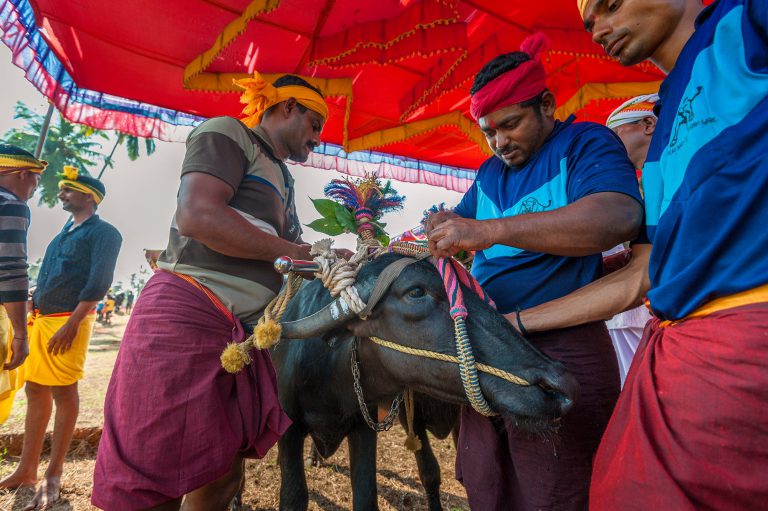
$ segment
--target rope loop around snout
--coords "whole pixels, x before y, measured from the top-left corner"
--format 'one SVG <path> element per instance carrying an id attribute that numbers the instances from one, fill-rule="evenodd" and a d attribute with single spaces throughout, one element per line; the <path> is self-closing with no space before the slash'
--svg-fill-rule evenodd
<path id="1" fill-rule="evenodd" d="M 386 348 L 406 354 L 454 364 L 460 364 L 458 356 L 449 355 L 429 350 L 411 347 L 376 337 L 369 337 L 370 340 L 376 344 Z M 531 386 L 532 384 L 525 379 L 507 371 L 476 361 L 476 367 L 481 372 L 495 376 L 510 383 L 521 386 Z"/>

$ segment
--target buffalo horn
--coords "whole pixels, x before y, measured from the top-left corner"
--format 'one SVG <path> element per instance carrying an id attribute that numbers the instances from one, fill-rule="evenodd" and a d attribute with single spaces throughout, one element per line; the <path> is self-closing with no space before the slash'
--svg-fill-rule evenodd
<path id="1" fill-rule="evenodd" d="M 319 336 L 342 325 L 357 315 L 352 311 L 343 298 L 339 297 L 332 302 L 315 313 L 299 320 L 281 323 L 282 327 L 282 332 L 281 337 L 285 339 L 307 339 Z"/>

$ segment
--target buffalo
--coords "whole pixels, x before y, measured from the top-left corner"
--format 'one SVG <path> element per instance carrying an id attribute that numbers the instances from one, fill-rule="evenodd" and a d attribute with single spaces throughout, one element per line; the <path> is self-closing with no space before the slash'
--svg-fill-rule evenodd
<path id="1" fill-rule="evenodd" d="M 382 338 L 405 346 L 424 349 L 451 355 L 455 354 L 454 326 L 442 280 L 436 268 L 425 259 L 405 267 L 366 319 L 361 319 L 333 298 L 318 280 L 305 283 L 290 303 L 283 316 L 282 341 L 272 348 L 272 358 L 277 375 L 280 403 L 294 423 L 278 442 L 281 477 L 280 510 L 306 510 L 309 503 L 303 460 L 303 447 L 306 436 L 310 435 L 322 457 L 328 457 L 336 451 L 344 438 L 348 439 L 354 510 L 377 510 L 376 465 L 376 433 L 365 421 L 355 392 L 351 361 L 354 352 L 359 364 L 360 383 L 366 404 L 374 416 L 377 403 L 390 402 L 407 389 L 453 405 L 468 405 L 457 366 L 453 364 L 402 353 L 371 342 L 370 337 Z M 578 393 L 578 384 L 559 362 L 552 360 L 529 344 L 504 317 L 468 289 L 463 290 L 468 311 L 467 328 L 476 359 L 524 378 L 531 385 L 520 386 L 481 372 L 478 380 L 483 394 L 494 411 L 521 427 L 534 430 L 553 430 L 561 416 L 571 408 Z M 402 255 L 385 254 L 362 267 L 355 285 L 361 298 L 367 301 L 381 272 Z M 426 443 L 424 452 L 417 455 L 421 477 L 430 499 L 430 509 L 439 509 L 439 470 L 435 479 L 436 462 Z M 423 428 L 432 425 L 422 403 L 417 411 L 420 417 L 416 428 L 424 440 Z M 444 427 L 455 420 L 455 408 L 449 408 L 454 418 L 436 422 L 442 438 L 451 430 Z"/>

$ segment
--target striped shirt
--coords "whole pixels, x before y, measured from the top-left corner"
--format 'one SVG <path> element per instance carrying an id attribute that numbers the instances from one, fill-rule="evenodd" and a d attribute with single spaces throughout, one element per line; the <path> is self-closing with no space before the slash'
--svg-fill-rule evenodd
<path id="1" fill-rule="evenodd" d="M 28 295 L 29 282 L 28 277 L 27 250 L 27 232 L 30 220 L 30 211 L 26 203 L 4 188 L 0 187 L 0 303 L 26 302 Z"/>
<path id="2" fill-rule="evenodd" d="M 252 130 L 232 117 L 217 117 L 204 122 L 191 133 L 187 141 L 187 150 L 181 172 L 182 176 L 194 172 L 207 173 L 227 183 L 235 193 L 228 205 L 256 227 L 269 234 L 295 243 L 300 239 L 301 231 L 294 204 L 293 179 L 284 163 L 275 157 L 268 135 L 258 126 Z M 271 262 L 232 257 L 216 252 L 197 240 L 180 235 L 174 218 L 171 226 L 168 246 L 158 259 L 158 267 L 193 277 L 212 290 L 231 311 L 245 323 L 256 322 L 264 308 L 280 289 L 282 277 L 274 271 Z"/>

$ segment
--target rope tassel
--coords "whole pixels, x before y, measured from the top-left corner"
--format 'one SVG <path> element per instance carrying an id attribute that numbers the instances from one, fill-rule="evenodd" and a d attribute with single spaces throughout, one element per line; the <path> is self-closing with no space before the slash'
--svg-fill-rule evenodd
<path id="1" fill-rule="evenodd" d="M 279 322 L 289 303 L 300 287 L 302 279 L 298 274 L 291 273 L 283 287 L 275 298 L 266 307 L 263 315 L 258 321 L 253 334 L 241 343 L 230 342 L 220 356 L 222 367 L 228 372 L 233 374 L 238 372 L 251 362 L 250 352 L 254 347 L 260 350 L 272 348 L 280 339 L 282 328 Z"/>
<path id="2" fill-rule="evenodd" d="M 415 434 L 413 425 L 414 419 L 414 414 L 415 400 L 413 390 L 409 389 L 404 394 L 404 399 L 407 427 L 407 436 L 403 446 L 413 452 L 421 451 L 422 445 L 420 438 Z"/>

